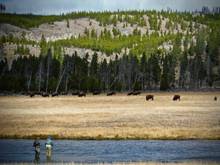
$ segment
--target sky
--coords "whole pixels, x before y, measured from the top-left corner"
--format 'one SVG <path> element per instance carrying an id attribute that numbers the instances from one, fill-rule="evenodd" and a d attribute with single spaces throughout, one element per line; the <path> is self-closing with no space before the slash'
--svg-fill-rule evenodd
<path id="1" fill-rule="evenodd" d="M 149 10 L 153 9 L 158 10 L 170 8 L 174 10 L 183 11 L 187 10 L 188 11 L 201 10 L 202 6 L 207 6 L 211 8 L 214 7 L 220 7 L 220 0 L 0 0 L 0 3 L 6 4 L 6 12 L 15 13 L 24 13 L 41 14 L 45 15 L 54 14 L 60 14 L 69 12 L 80 11 L 102 11 L 107 10 L 111 11 L 124 10 Z"/>

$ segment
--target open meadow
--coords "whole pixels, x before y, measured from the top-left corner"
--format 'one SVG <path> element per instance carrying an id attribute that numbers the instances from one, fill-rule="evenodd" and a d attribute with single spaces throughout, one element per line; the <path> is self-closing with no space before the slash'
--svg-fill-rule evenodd
<path id="1" fill-rule="evenodd" d="M 82 98 L 75 96 L 64 96 L 44 98 L 39 96 L 32 98 L 25 96 L 0 96 L 0 138 L 33 138 L 37 136 L 44 137 L 51 135 L 56 138 L 63 139 L 149 139 L 220 139 L 220 92 L 184 92 L 178 93 L 181 97 L 181 101 L 173 101 L 172 98 L 175 93 L 160 93 L 153 93 L 155 97 L 154 101 L 146 101 L 144 93 L 138 96 L 128 96 L 125 94 L 119 94 L 107 97 L 103 94 L 98 96 L 88 95 Z M 214 96 L 218 96 L 218 100 L 214 101 Z"/>

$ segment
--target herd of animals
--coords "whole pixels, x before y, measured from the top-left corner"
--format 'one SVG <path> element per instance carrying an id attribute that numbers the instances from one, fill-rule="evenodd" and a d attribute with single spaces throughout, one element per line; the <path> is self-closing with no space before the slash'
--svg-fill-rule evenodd
<path id="1" fill-rule="evenodd" d="M 60 92 L 62 93 L 56 92 L 51 94 L 44 92 L 26 92 L 28 93 L 23 93 L 23 94 L 28 96 L 33 97 L 37 95 L 44 97 L 56 97 L 60 95 L 68 95 L 68 92 Z M 75 96 L 82 97 L 86 97 L 86 94 L 88 93 L 81 91 L 75 91 L 77 92 L 72 92 L 72 95 Z M 126 95 L 129 96 L 133 95 L 136 96 L 141 94 L 141 92 L 139 91 L 132 91 L 134 92 L 130 92 Z M 154 99 L 154 95 L 150 94 L 148 95 L 146 95 L 146 101 L 153 101 Z M 173 96 L 172 100 L 175 101 L 180 101 L 181 97 L 181 96 L 176 94 L 176 95 Z M 106 96 L 111 96 L 116 95 L 116 92 L 111 91 L 106 94 Z M 102 93 L 99 91 L 95 91 L 91 93 L 94 95 L 99 95 Z M 217 96 L 215 96 L 214 99 L 214 101 L 217 101 Z"/>

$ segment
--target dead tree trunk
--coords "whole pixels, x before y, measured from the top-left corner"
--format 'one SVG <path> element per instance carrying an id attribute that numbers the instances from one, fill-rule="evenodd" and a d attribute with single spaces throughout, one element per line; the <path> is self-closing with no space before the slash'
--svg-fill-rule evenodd
<path id="1" fill-rule="evenodd" d="M 67 74 L 65 84 L 65 92 L 69 91 L 68 90 L 68 84 L 69 76 Z"/>
<path id="2" fill-rule="evenodd" d="M 47 74 L 46 87 L 46 94 L 48 91 L 48 87 L 49 79 L 50 65 L 50 55 L 48 55 L 47 66 Z"/>
<path id="3" fill-rule="evenodd" d="M 39 77 L 38 88 L 38 92 L 42 91 L 41 90 L 41 86 L 42 72 L 42 62 L 41 60 L 39 67 Z"/>
<path id="4" fill-rule="evenodd" d="M 57 93 L 62 80 L 65 73 L 66 67 L 65 67 L 60 77 L 56 88 L 55 93 Z"/>
<path id="5" fill-rule="evenodd" d="M 28 90 L 29 92 L 30 88 L 32 77 L 32 73 L 31 72 L 27 85 Z"/>

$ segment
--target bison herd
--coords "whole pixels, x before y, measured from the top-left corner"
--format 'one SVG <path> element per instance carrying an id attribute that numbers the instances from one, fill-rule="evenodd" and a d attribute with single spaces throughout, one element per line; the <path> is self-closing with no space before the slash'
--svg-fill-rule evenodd
<path id="1" fill-rule="evenodd" d="M 38 95 L 38 96 L 47 97 L 56 97 L 60 95 L 67 95 L 70 93 L 66 92 L 61 92 L 63 93 L 56 92 L 52 93 L 42 92 L 29 92 L 25 93 L 21 93 L 24 95 L 30 96 L 31 98 Z M 86 97 L 87 93 L 82 91 L 76 91 L 71 93 L 73 94 L 71 95 L 81 97 Z M 138 91 L 135 91 L 127 93 L 127 96 L 131 96 L 132 95 L 136 96 L 141 94 L 142 93 Z M 148 95 L 146 95 L 146 101 L 154 101 L 154 95 L 150 94 Z M 176 95 L 173 96 L 172 100 L 175 101 L 179 101 L 181 100 L 181 96 L 176 94 Z M 109 92 L 105 95 L 107 96 L 111 96 L 116 95 L 116 92 L 112 91 Z M 95 91 L 91 93 L 94 95 L 100 95 L 101 93 L 101 91 Z M 214 99 L 214 101 L 217 101 L 217 96 L 215 96 Z"/>

